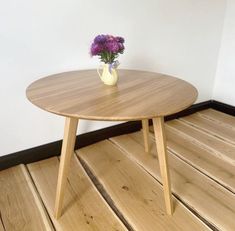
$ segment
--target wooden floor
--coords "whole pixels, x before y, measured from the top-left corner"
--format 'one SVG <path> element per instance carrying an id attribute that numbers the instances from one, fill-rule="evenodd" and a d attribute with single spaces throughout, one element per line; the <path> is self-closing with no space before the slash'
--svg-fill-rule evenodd
<path id="1" fill-rule="evenodd" d="M 153 134 L 151 133 L 150 145 L 151 149 L 150 153 L 145 153 L 143 140 L 141 131 L 113 138 L 85 147 L 76 152 L 72 159 L 65 198 L 62 217 L 58 220 L 54 219 L 53 213 L 59 158 L 55 157 L 25 166 L 21 165 L 0 172 L 0 231 L 7 230 L 21 230 L 37 231 L 41 230 L 116 231 L 130 230 L 147 231 L 159 231 L 164 230 L 181 231 L 214 230 L 235 231 L 235 117 L 230 116 L 214 110 L 208 109 L 183 118 L 167 122 L 166 126 L 171 179 L 174 198 L 174 213 L 172 217 L 166 215 L 158 161 Z"/>

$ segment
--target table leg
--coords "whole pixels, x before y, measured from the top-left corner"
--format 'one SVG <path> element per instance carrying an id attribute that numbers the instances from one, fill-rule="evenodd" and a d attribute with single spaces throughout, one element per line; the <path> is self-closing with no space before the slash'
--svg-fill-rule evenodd
<path id="1" fill-rule="evenodd" d="M 168 159 L 166 147 L 166 139 L 164 125 L 164 118 L 162 117 L 153 118 L 154 133 L 155 135 L 157 150 L 161 173 L 163 186 L 164 195 L 166 210 L 167 214 L 172 215 L 173 211 L 172 201 L 171 190 L 171 186 L 169 170 L 168 165 Z"/>
<path id="2" fill-rule="evenodd" d="M 143 119 L 142 122 L 142 126 L 143 136 L 144 140 L 145 152 L 149 152 L 149 123 L 148 119 Z"/>
<path id="3" fill-rule="evenodd" d="M 75 144 L 77 127 L 78 123 L 78 119 L 66 117 L 64 131 L 64 135 L 62 147 L 60 163 L 59 167 L 59 171 L 57 185 L 56 193 L 55 206 L 55 216 L 57 220 L 61 215 L 63 201 L 67 178 L 70 162 L 71 157 L 74 152 L 74 148 Z"/>

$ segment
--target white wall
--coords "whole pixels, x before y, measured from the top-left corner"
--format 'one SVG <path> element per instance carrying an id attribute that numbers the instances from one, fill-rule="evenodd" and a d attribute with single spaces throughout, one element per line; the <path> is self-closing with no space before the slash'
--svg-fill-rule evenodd
<path id="1" fill-rule="evenodd" d="M 101 0 L 97 1 L 87 0 L 15 0 L 7 1 L 1 0 L 0 15 L 0 102 L 1 106 L 0 121 L 0 156 L 57 140 L 62 138 L 63 132 L 63 118 L 50 114 L 39 109 L 28 102 L 25 96 L 25 90 L 28 84 L 43 76 L 59 72 L 94 67 L 98 66 L 98 59 L 90 59 L 88 51 L 92 38 L 99 33 L 107 33 L 124 36 L 126 40 L 126 52 L 120 59 L 121 67 L 144 69 L 168 73 L 182 78 L 194 84 L 199 89 L 199 101 L 211 99 L 212 84 L 216 68 L 216 62 L 222 28 L 225 1 L 219 0 L 151 0 L 145 1 L 125 0 Z M 81 133 L 111 125 L 111 123 L 82 121 L 79 127 L 79 133 Z"/>
<path id="2" fill-rule="evenodd" d="M 227 3 L 226 13 L 225 17 L 223 33 L 220 52 L 218 62 L 218 67 L 216 75 L 215 84 L 213 94 L 213 99 L 235 106 L 235 0 L 228 0 Z"/>

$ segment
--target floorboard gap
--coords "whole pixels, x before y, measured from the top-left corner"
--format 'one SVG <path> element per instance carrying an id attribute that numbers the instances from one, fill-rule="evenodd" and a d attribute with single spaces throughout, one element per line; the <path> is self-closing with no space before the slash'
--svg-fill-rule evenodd
<path id="1" fill-rule="evenodd" d="M 43 205 L 44 211 L 45 211 L 54 230 L 56 230 L 56 229 L 52 220 L 43 201 L 39 192 L 33 179 L 31 175 L 27 165 L 25 165 L 25 167 L 31 180 L 37 194 L 38 194 L 38 198 L 41 202 L 42 207 Z"/>
<path id="2" fill-rule="evenodd" d="M 219 229 L 214 226 L 214 225 L 209 222 L 194 210 L 183 201 L 183 200 L 173 193 L 173 194 L 177 199 L 178 200 L 189 210 L 197 217 L 203 222 L 211 229 L 214 231 L 220 231 Z"/>
<path id="3" fill-rule="evenodd" d="M 180 121 L 198 130 L 199 131 L 204 132 L 202 133 L 209 134 L 211 136 L 213 136 L 218 139 L 219 139 L 224 142 L 234 146 L 234 142 L 231 141 L 225 138 L 220 135 L 214 134 L 216 133 L 209 131 L 211 130 L 205 129 L 201 126 L 194 124 L 193 123 L 188 121 L 183 118 L 179 118 L 181 119 L 177 119 Z M 206 120 L 208 120 L 207 118 Z"/>
<path id="4" fill-rule="evenodd" d="M 212 180 L 219 185 L 233 194 L 235 194 L 235 191 L 234 191 L 230 188 L 223 184 L 218 180 L 214 178 L 205 172 L 199 168 L 195 165 L 194 165 L 189 161 L 181 156 L 179 153 L 175 152 L 173 148 L 169 148 L 167 145 L 167 150 L 172 154 L 190 166 L 205 176 Z M 153 140 L 155 140 L 155 138 L 153 133 L 151 130 L 150 134 Z M 185 136 L 187 137 L 188 135 L 186 134 Z"/>
<path id="5" fill-rule="evenodd" d="M 205 224 L 211 229 L 214 231 L 219 231 L 219 229 L 218 229 L 208 221 L 205 219 L 203 217 L 190 207 L 181 199 L 173 192 L 172 193 L 172 194 L 177 200 L 197 217 Z M 139 166 L 147 173 L 152 177 L 162 186 L 162 183 L 153 175 L 146 169 L 141 165 L 137 162 L 135 162 Z M 125 153 L 126 153 L 126 152 L 123 148 L 118 145 L 113 141 L 110 139 L 108 140 L 120 150 Z M 134 160 L 130 160 L 134 162 Z M 177 154 L 176 156 L 178 157 Z"/>
<path id="6" fill-rule="evenodd" d="M 189 162 L 183 158 L 178 154 L 171 149 L 167 148 L 168 151 L 173 155 L 174 155 L 181 160 L 196 170 L 205 176 L 212 180 L 216 183 L 219 184 L 219 185 L 233 194 L 235 194 L 235 192 L 234 192 L 230 189 L 224 185 L 220 183 L 220 182 L 213 178 L 209 175 L 204 172 L 195 166 L 193 165 Z"/>
<path id="7" fill-rule="evenodd" d="M 103 186 L 99 181 L 94 175 L 89 168 L 85 162 L 77 155 L 76 156 L 87 174 L 101 195 L 111 208 L 118 217 L 123 223 L 129 231 L 135 231 L 131 225 L 128 222 L 123 215 L 118 209 L 115 205 L 115 204 L 112 199 L 105 190 Z"/>

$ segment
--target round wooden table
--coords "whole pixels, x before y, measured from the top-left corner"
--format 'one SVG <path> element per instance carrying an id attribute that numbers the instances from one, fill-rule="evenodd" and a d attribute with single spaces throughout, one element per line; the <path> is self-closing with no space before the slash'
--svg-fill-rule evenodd
<path id="1" fill-rule="evenodd" d="M 197 90 L 190 84 L 180 79 L 165 75 L 151 72 L 132 70 L 118 70 L 119 78 L 119 83 L 115 86 L 108 86 L 103 84 L 99 78 L 95 70 L 84 70 L 61 73 L 49 76 L 38 80 L 32 83 L 27 89 L 26 93 L 29 100 L 37 106 L 49 112 L 64 116 L 66 117 L 64 133 L 56 195 L 55 208 L 55 217 L 59 219 L 62 209 L 62 205 L 70 159 L 74 149 L 77 127 L 79 119 L 117 121 L 125 121 L 142 120 L 145 151 L 149 152 L 148 123 L 149 118 L 153 120 L 153 124 L 160 167 L 163 185 L 165 203 L 167 213 L 172 215 L 173 209 L 172 205 L 170 180 L 166 149 L 166 141 L 164 127 L 164 116 L 178 112 L 186 108 L 194 103 L 197 97 Z"/>

